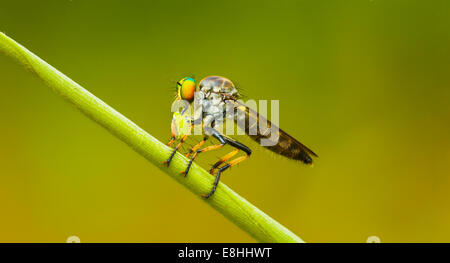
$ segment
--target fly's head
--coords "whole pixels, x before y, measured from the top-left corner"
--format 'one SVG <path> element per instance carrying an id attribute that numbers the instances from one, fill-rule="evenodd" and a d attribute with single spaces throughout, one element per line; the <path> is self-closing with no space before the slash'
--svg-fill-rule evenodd
<path id="1" fill-rule="evenodd" d="M 177 100 L 184 100 L 189 102 L 191 104 L 194 99 L 194 98 L 196 90 L 196 84 L 194 79 L 189 77 L 186 77 L 177 82 Z"/>

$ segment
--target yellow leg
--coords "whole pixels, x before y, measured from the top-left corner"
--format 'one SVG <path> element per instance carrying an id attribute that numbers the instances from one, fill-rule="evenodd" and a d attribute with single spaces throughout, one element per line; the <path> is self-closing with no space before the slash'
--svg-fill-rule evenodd
<path id="1" fill-rule="evenodd" d="M 239 163 L 249 158 L 249 155 L 244 155 L 246 156 L 242 156 L 235 159 L 229 162 L 228 161 L 229 167 L 231 167 L 238 164 Z"/>
<path id="2" fill-rule="evenodd" d="M 177 145 L 174 150 L 170 156 L 167 160 L 162 163 L 168 165 L 169 165 L 176 152 L 186 140 L 188 137 L 188 135 L 184 135 L 180 141 Z"/>
<path id="3" fill-rule="evenodd" d="M 185 170 L 180 172 L 182 175 L 183 173 L 185 177 L 189 171 L 190 168 L 194 160 L 197 156 L 199 153 L 211 151 L 217 149 L 218 149 L 224 146 L 224 144 L 217 144 L 219 145 L 215 145 L 209 146 L 199 150 L 196 150 L 190 159 L 188 164 Z"/>
<path id="4" fill-rule="evenodd" d="M 210 174 L 214 174 L 216 168 L 220 166 L 223 163 L 227 161 L 237 154 L 239 151 L 239 149 L 236 149 L 231 152 L 227 154 L 224 156 L 212 166 L 210 170 Z"/>
<path id="5" fill-rule="evenodd" d="M 193 153 L 194 153 L 205 143 L 207 138 L 206 137 L 204 138 L 191 149 L 189 151 L 186 155 L 187 158 L 189 158 L 189 156 Z"/>
<path id="6" fill-rule="evenodd" d="M 172 137 L 170 141 L 169 141 L 167 145 L 170 146 L 172 145 L 175 140 L 175 137 Z"/>

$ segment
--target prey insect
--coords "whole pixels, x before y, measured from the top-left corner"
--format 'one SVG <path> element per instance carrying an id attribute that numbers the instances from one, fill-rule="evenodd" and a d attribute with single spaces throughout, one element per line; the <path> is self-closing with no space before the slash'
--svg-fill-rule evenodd
<path id="1" fill-rule="evenodd" d="M 260 144 L 264 140 L 276 138 L 275 142 L 264 147 L 276 153 L 291 159 L 300 161 L 306 164 L 312 164 L 312 157 L 318 157 L 313 151 L 273 124 L 257 112 L 238 101 L 241 97 L 238 91 L 232 82 L 226 78 L 218 76 L 209 76 L 200 81 L 198 88 L 194 79 L 187 77 L 177 82 L 177 93 L 176 101 L 184 101 L 189 104 L 178 111 L 174 112 L 171 127 L 172 135 L 168 145 L 170 146 L 177 142 L 170 156 L 164 163 L 169 165 L 175 154 L 190 135 L 195 125 L 201 125 L 204 132 L 202 140 L 193 146 L 185 156 L 190 160 L 181 174 L 187 175 L 195 159 L 202 153 L 216 150 L 228 145 L 235 149 L 225 155 L 210 167 L 209 173 L 216 176 L 211 192 L 201 196 L 208 198 L 213 195 L 217 188 L 222 173 L 232 167 L 249 158 L 252 152 L 250 148 L 243 144 L 219 132 L 215 127 L 216 120 L 230 118 L 252 139 Z M 197 119 L 192 117 L 188 114 L 189 106 L 195 101 L 202 106 L 202 110 Z M 251 128 L 262 121 L 267 123 L 265 130 Z M 216 143 L 209 146 L 202 147 L 211 138 L 215 139 Z M 232 111 L 224 110 L 228 107 L 232 107 Z M 241 150 L 243 155 L 235 157 Z"/>

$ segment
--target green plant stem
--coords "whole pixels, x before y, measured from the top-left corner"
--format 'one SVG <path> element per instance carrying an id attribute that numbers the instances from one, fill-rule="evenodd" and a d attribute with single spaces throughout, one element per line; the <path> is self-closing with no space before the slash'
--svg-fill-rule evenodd
<path id="1" fill-rule="evenodd" d="M 169 147 L 159 141 L 121 114 L 50 65 L 4 34 L 0 32 L 0 50 L 19 64 L 24 66 L 29 70 L 34 73 L 59 95 L 74 105 L 87 116 L 105 128 L 171 177 L 198 196 L 210 191 L 213 181 L 213 176 L 197 165 L 192 165 L 188 176 L 184 177 L 180 173 L 186 166 L 188 160 L 178 152 L 169 167 L 162 164 L 168 157 L 171 151 Z M 240 196 L 224 184 L 220 183 L 216 192 L 212 197 L 204 201 L 257 240 L 261 242 L 303 242 L 300 238 Z"/>

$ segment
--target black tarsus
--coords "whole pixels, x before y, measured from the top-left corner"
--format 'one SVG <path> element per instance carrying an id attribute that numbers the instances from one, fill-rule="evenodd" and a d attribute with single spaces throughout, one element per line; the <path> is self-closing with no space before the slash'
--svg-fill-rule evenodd
<path id="1" fill-rule="evenodd" d="M 230 167 L 230 164 L 226 164 L 226 165 L 220 168 L 216 176 L 213 186 L 212 190 L 206 195 L 203 197 L 206 199 L 213 195 L 216 190 L 218 184 L 220 179 L 221 173 Z"/>

